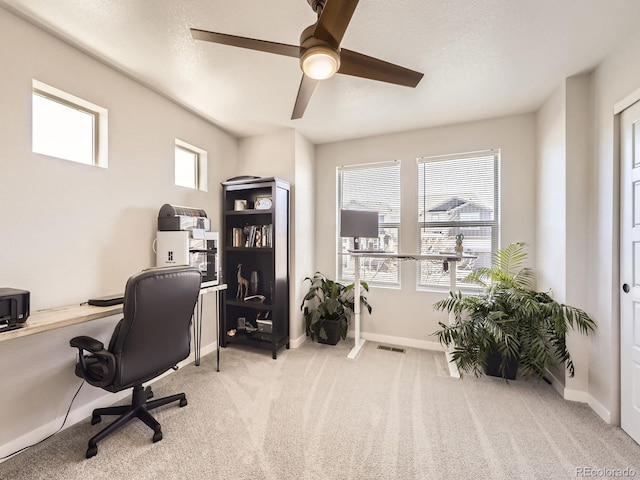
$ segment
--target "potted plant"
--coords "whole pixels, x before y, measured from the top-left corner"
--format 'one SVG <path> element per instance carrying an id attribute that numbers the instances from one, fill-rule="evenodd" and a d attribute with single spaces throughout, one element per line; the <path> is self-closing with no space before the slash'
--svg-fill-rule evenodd
<path id="1" fill-rule="evenodd" d="M 301 307 L 305 319 L 307 335 L 321 343 L 336 345 L 340 338 L 345 339 L 346 337 L 351 317 L 354 312 L 354 283 L 346 285 L 329 279 L 322 273 L 317 272 L 311 277 L 307 277 L 304 281 L 310 281 L 310 287 L 302 302 Z M 361 294 L 360 298 L 361 304 L 371 313 L 372 309 L 365 296 Z M 364 291 L 368 291 L 368 284 L 361 280 L 360 285 Z"/>
<path id="2" fill-rule="evenodd" d="M 483 292 L 478 295 L 464 296 L 460 293 L 450 292 L 449 297 L 434 304 L 434 309 L 454 313 L 454 322 L 448 325 L 439 322 L 441 329 L 434 333 L 444 346 L 453 347 L 452 358 L 461 372 L 472 372 L 478 377 L 482 372 L 514 380 L 518 365 L 523 376 L 542 378 L 548 369 L 558 364 L 564 363 L 570 377 L 574 377 L 574 367 L 566 343 L 567 332 L 571 329 L 576 329 L 583 334 L 587 334 L 595 329 L 595 323 L 583 310 L 556 302 L 548 293 L 535 291 L 533 270 L 524 266 L 527 256 L 525 243 L 519 242 L 510 245 L 494 254 L 492 268 L 479 268 L 468 276 L 466 280 L 483 287 Z"/>

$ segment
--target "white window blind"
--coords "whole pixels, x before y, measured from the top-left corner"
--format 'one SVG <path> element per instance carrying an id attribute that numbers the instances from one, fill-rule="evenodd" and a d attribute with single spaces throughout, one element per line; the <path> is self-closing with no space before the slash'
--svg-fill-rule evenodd
<path id="1" fill-rule="evenodd" d="M 377 211 L 379 215 L 379 238 L 365 239 L 362 248 L 383 250 L 397 253 L 399 242 L 401 195 L 400 182 L 400 161 L 378 163 L 337 168 L 337 218 L 340 225 L 340 209 L 356 209 Z M 374 284 L 399 284 L 399 272 L 397 260 L 363 258 L 361 262 L 361 279 Z M 354 281 L 354 259 L 346 252 L 353 247 L 353 238 L 341 238 L 339 228 L 337 232 L 338 272 L 338 279 L 342 281 Z"/>
<path id="2" fill-rule="evenodd" d="M 491 266 L 491 254 L 498 249 L 499 217 L 499 183 L 498 178 L 499 150 L 423 158 L 418 159 L 418 183 L 419 241 L 421 253 L 453 252 L 456 244 L 456 236 L 461 235 L 465 253 L 477 256 L 477 259 L 465 260 L 458 263 L 457 283 L 461 287 L 471 287 L 464 283 L 464 279 L 474 268 Z M 444 272 L 440 262 L 420 262 L 418 286 L 439 286 L 448 288 L 449 282 L 448 272 Z"/>

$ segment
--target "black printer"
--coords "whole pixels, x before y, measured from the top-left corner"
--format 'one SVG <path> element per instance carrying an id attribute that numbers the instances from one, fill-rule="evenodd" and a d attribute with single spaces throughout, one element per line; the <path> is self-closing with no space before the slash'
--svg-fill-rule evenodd
<path id="1" fill-rule="evenodd" d="M 26 321 L 29 315 L 30 303 L 30 292 L 28 291 L 10 288 L 0 288 L 0 331 L 11 330 L 18 328 Z"/>

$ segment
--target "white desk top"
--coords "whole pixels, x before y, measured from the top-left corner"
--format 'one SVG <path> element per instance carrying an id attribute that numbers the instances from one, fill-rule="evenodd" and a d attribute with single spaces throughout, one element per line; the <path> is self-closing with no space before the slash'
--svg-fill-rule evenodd
<path id="1" fill-rule="evenodd" d="M 11 331 L 0 332 L 0 342 L 68 326 L 82 323 L 123 313 L 123 304 L 116 305 L 105 307 L 99 307 L 86 304 L 81 305 L 74 305 L 36 311 L 29 316 L 23 327 Z M 202 288 L 200 294 L 223 290 L 227 288 L 227 284 L 221 284 Z"/>

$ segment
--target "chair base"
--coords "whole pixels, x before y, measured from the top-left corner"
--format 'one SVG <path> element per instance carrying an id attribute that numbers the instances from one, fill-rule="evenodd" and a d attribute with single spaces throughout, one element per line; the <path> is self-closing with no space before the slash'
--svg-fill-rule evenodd
<path id="1" fill-rule="evenodd" d="M 121 416 L 89 440 L 86 454 L 86 458 L 90 458 L 96 455 L 98 450 L 97 443 L 124 425 L 133 418 L 138 418 L 154 431 L 153 440 L 154 443 L 162 439 L 161 425 L 157 421 L 148 411 L 173 402 L 179 401 L 179 406 L 183 407 L 187 405 L 186 395 L 182 393 L 149 401 L 153 397 L 153 393 L 150 387 L 143 389 L 142 385 L 136 385 L 133 390 L 132 401 L 132 405 L 118 406 L 95 409 L 92 414 L 91 423 L 93 425 L 101 422 L 101 415 L 119 415 Z"/>

